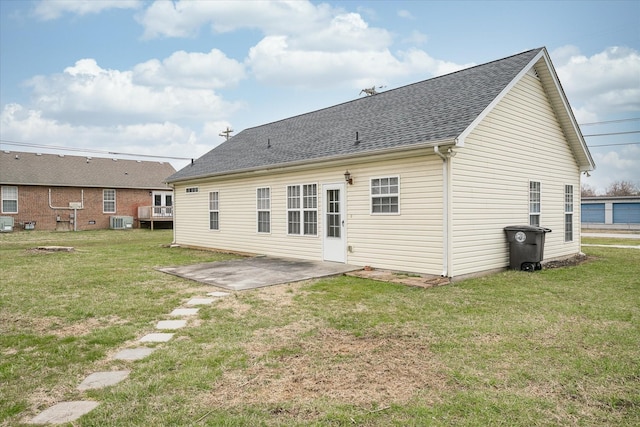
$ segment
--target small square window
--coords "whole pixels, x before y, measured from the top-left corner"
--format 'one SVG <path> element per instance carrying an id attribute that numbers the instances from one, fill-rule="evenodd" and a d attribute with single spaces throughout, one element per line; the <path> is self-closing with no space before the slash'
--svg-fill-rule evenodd
<path id="1" fill-rule="evenodd" d="M 399 177 L 372 178 L 370 186 L 371 202 L 371 214 L 395 214 L 399 213 Z"/>

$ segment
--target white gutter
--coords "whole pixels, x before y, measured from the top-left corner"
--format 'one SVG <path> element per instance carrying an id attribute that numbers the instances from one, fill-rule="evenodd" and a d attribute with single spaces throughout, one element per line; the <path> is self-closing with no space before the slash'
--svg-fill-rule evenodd
<path id="1" fill-rule="evenodd" d="M 241 176 L 245 174 L 268 172 L 279 169 L 300 170 L 308 168 L 317 168 L 319 163 L 342 163 L 349 162 L 355 159 L 360 159 L 365 157 L 390 155 L 433 147 L 439 145 L 449 145 L 454 144 L 454 140 L 450 138 L 433 141 L 427 141 L 407 146 L 393 147 L 384 149 L 358 152 L 347 154 L 340 154 L 329 156 L 275 164 L 269 165 L 265 165 L 230 171 L 225 171 L 213 173 L 207 173 L 181 178 L 168 182 L 169 185 L 180 184 L 205 179 L 226 176 Z"/>
<path id="2" fill-rule="evenodd" d="M 441 152 L 439 146 L 435 144 L 434 151 L 443 161 L 442 165 L 443 183 L 443 214 L 442 218 L 443 222 L 443 266 L 442 277 L 451 277 L 452 273 L 452 245 L 451 238 L 452 232 L 451 209 L 451 158 L 456 154 L 450 146 L 445 153 Z"/>

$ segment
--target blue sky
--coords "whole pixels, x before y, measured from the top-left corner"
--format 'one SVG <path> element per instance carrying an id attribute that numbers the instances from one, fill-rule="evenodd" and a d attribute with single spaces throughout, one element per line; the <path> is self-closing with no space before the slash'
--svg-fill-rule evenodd
<path id="1" fill-rule="evenodd" d="M 286 2 L 266 1 L 227 1 L 50 0 L 46 1 L 0 0 L 0 148 L 15 151 L 63 152 L 52 147 L 73 148 L 66 153 L 100 156 L 99 151 L 190 158 L 197 158 L 224 140 L 218 134 L 228 126 L 237 131 L 357 98 L 361 89 L 375 85 L 390 89 L 543 46 L 547 48 L 579 123 L 600 123 L 581 127 L 585 135 L 608 134 L 586 138 L 598 168 L 583 182 L 601 192 L 613 181 L 628 180 L 640 184 L 640 133 L 609 134 L 640 131 L 640 1 L 497 1 L 493 2 L 371 1 Z M 179 170 L 186 160 L 168 160 Z"/>

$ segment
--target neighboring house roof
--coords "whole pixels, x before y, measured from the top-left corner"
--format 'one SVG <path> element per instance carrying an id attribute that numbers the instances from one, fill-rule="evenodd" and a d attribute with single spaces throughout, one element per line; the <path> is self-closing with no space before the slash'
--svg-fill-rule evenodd
<path id="1" fill-rule="evenodd" d="M 1 151 L 0 156 L 0 183 L 7 185 L 36 185 L 86 187 L 116 188 L 157 189 L 169 189 L 165 179 L 176 171 L 171 164 L 164 162 L 141 161 L 91 157 L 6 151 Z"/>
<path id="2" fill-rule="evenodd" d="M 563 129 L 573 149 L 582 170 L 591 170 L 595 167 L 545 49 L 539 48 L 488 63 L 316 111 L 244 130 L 168 178 L 169 183 L 198 178 L 291 165 L 313 163 L 323 160 L 366 155 L 392 150 L 410 149 L 424 145 L 449 144 L 464 145 L 464 138 L 523 75 L 535 66 Z"/>

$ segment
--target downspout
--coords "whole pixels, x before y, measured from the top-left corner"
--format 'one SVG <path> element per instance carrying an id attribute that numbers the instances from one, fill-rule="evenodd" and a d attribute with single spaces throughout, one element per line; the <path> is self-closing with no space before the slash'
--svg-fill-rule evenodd
<path id="1" fill-rule="evenodd" d="M 442 277 L 450 277 L 451 275 L 452 248 L 451 237 L 452 233 L 451 208 L 451 163 L 450 159 L 454 154 L 450 149 L 445 153 L 441 152 L 438 145 L 434 146 L 434 151 L 443 161 L 442 165 L 443 185 L 443 266 Z"/>
<path id="2" fill-rule="evenodd" d="M 172 201 L 173 206 L 172 210 L 173 222 L 173 228 L 172 232 L 173 236 L 173 240 L 172 244 L 177 244 L 176 225 L 177 224 L 176 217 L 176 194 L 175 185 L 172 183 L 167 183 L 167 184 L 172 190 L 172 197 L 173 203 Z M 193 158 L 192 160 L 192 165 L 193 163 Z"/>

